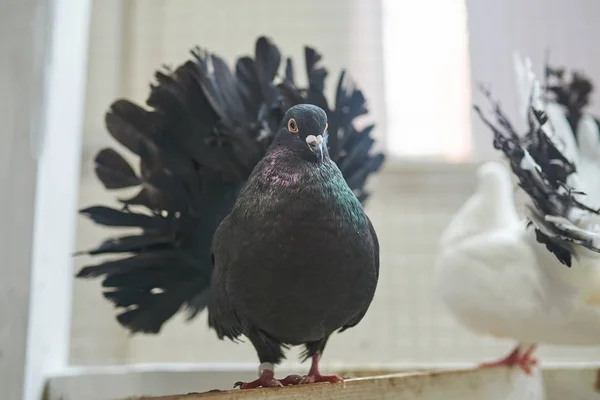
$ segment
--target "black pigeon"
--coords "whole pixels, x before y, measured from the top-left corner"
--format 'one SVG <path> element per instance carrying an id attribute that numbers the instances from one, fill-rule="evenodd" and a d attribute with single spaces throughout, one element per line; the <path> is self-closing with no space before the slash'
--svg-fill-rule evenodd
<path id="1" fill-rule="evenodd" d="M 284 358 L 281 346 L 305 344 L 305 358 L 312 357 L 312 369 L 300 382 L 342 381 L 338 376 L 321 376 L 318 367 L 319 358 L 330 335 L 338 329 L 342 331 L 357 324 L 364 316 L 373 298 L 378 278 L 379 262 L 379 248 L 376 234 L 360 203 L 346 183 L 339 169 L 329 156 L 326 145 L 327 116 L 322 109 L 311 105 L 297 105 L 287 111 L 273 144 L 254 170 L 240 194 L 230 215 L 223 220 L 214 237 L 214 270 L 209 307 L 209 325 L 215 329 L 220 337 L 234 339 L 243 334 L 247 336 L 256 349 L 261 363 L 260 376 L 256 381 L 240 384 L 242 388 L 262 386 L 278 386 L 298 382 L 299 377 L 288 377 L 282 381 L 274 380 L 273 366 Z"/>
<path id="2" fill-rule="evenodd" d="M 327 148 L 330 159 L 336 163 L 346 183 L 362 204 L 367 200 L 366 180 L 383 165 L 384 154 L 371 152 L 375 141 L 371 136 L 374 125 L 367 124 L 357 127 L 356 119 L 367 114 L 365 98 L 343 70 L 339 75 L 333 106 L 327 101 L 324 92 L 327 70 L 320 65 L 321 55 L 309 47 L 304 48 L 308 83 L 306 88 L 296 86 L 294 65 L 290 59 L 286 60 L 283 76 L 279 75 L 282 59 L 279 49 L 266 37 L 257 39 L 254 56 L 238 57 L 233 73 L 220 57 L 197 48 L 192 53 L 193 59 L 172 70 L 168 68 L 156 73 L 157 84 L 152 86 L 147 103 L 150 111 L 122 98 L 114 102 L 106 116 L 106 128 L 116 140 L 140 159 L 138 174 L 115 149 L 102 149 L 95 158 L 96 174 L 107 189 L 139 188 L 133 198 L 119 198 L 124 208 L 118 209 L 98 205 L 82 209 L 81 213 L 102 226 L 139 228 L 139 232 L 106 239 L 98 248 L 82 252 L 93 256 L 111 254 L 120 256 L 80 269 L 77 278 L 102 278 L 105 297 L 119 309 L 118 322 L 132 332 L 158 333 L 166 321 L 181 310 L 187 310 L 191 319 L 205 308 L 211 300 L 210 288 L 213 270 L 211 245 L 216 228 L 231 211 L 241 189 L 272 143 L 285 112 L 294 105 L 308 103 L 321 107 L 327 113 L 329 121 Z"/>

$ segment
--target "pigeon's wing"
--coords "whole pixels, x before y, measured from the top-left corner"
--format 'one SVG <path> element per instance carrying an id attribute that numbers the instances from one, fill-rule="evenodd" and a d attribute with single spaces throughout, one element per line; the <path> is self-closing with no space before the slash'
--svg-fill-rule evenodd
<path id="1" fill-rule="evenodd" d="M 436 261 L 436 288 L 444 303 L 461 324 L 473 331 L 500 337 L 511 338 L 521 341 L 565 345 L 600 344 L 600 307 L 583 304 L 579 299 L 580 289 L 562 278 L 563 274 L 556 274 L 556 270 L 567 273 L 576 271 L 555 268 L 557 261 L 550 253 L 545 253 L 549 257 L 539 258 L 539 252 L 531 246 L 536 240 L 529 238 L 530 231 L 489 232 L 454 245 L 442 249 Z"/>
<path id="2" fill-rule="evenodd" d="M 367 219 L 369 226 L 370 233 L 373 241 L 373 264 L 375 268 L 375 272 L 378 281 L 379 276 L 380 260 L 380 248 L 378 238 L 371 221 L 365 213 L 365 216 Z M 346 324 L 337 332 L 342 332 L 348 329 L 357 325 L 363 318 L 368 310 L 370 303 L 365 308 L 358 313 Z"/>
<path id="3" fill-rule="evenodd" d="M 186 308 L 192 317 L 206 307 L 210 296 L 208 291 L 213 268 L 210 251 L 213 235 L 222 220 L 231 210 L 241 187 L 268 147 L 280 118 L 276 112 L 281 106 L 273 94 L 277 89 L 273 81 L 279 60 L 270 53 L 278 53 L 276 47 L 265 38 L 260 38 L 257 45 L 260 49 L 255 58 L 245 57 L 238 60 L 236 72 L 231 72 L 220 57 L 198 49 L 192 50 L 192 59 L 172 71 L 167 69 L 156 73 L 157 83 L 152 86 L 146 109 L 126 100 L 115 101 L 106 116 L 106 125 L 109 132 L 120 144 L 139 158 L 139 175 L 115 149 L 104 149 L 96 156 L 96 173 L 107 189 L 138 187 L 137 195 L 121 200 L 123 210 L 99 206 L 86 208 L 80 212 L 102 226 L 139 228 L 141 233 L 108 239 L 98 247 L 87 252 L 92 255 L 129 254 L 125 256 L 85 267 L 76 275 L 81 278 L 102 277 L 106 297 L 120 309 L 119 322 L 133 332 L 157 333 L 165 322 L 181 309 Z"/>
<path id="4" fill-rule="evenodd" d="M 380 260 L 380 247 L 378 238 L 374 228 L 371 221 L 365 213 L 365 216 L 367 219 L 369 225 L 369 229 L 372 237 L 374 246 L 373 247 L 373 260 L 375 267 L 377 279 L 379 278 Z"/>
<path id="5" fill-rule="evenodd" d="M 524 231 L 515 229 L 480 233 L 460 242 L 442 247 L 436 259 L 435 270 L 435 279 L 437 291 L 446 306 L 459 321 L 471 330 L 496 336 L 509 337 L 516 332 L 512 330 L 527 325 L 530 318 L 542 310 L 544 294 L 536 263 L 536 255 L 529 244 L 524 239 Z"/>
<path id="6" fill-rule="evenodd" d="M 234 235 L 239 236 L 240 229 L 232 229 L 231 218 L 227 217 L 223 221 L 215 233 L 212 259 L 215 266 L 211 286 L 211 294 L 209 302 L 209 313 L 208 320 L 209 326 L 215 330 L 220 339 L 226 337 L 232 340 L 237 339 L 243 332 L 243 325 L 234 308 L 227 290 L 227 279 L 229 267 L 239 244 L 238 240 L 243 238 L 235 237 Z"/>

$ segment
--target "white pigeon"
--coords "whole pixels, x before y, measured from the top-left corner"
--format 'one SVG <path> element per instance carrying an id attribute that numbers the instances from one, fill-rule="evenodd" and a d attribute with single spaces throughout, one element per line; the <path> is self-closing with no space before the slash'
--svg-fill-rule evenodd
<path id="1" fill-rule="evenodd" d="M 456 214 L 442 236 L 440 250 L 436 263 L 436 285 L 443 301 L 459 322 L 472 331 L 517 341 L 518 345 L 506 358 L 482 366 L 508 365 L 520 367 L 529 374 L 535 361 L 532 354 L 537 344 L 574 345 L 600 345 L 600 260 L 597 253 L 600 236 L 587 228 L 594 213 L 578 203 L 566 185 L 557 185 L 554 178 L 570 168 L 579 154 L 570 151 L 574 142 L 564 141 L 559 146 L 557 137 L 569 138 L 565 132 L 555 132 L 566 128 L 556 113 L 548 113 L 553 132 L 549 133 L 542 128 L 546 116 L 530 105 L 540 104 L 539 83 L 530 76 L 528 85 L 532 88 L 527 116 L 530 131 L 526 141 L 512 132 L 503 132 L 484 118 L 494 132 L 496 147 L 504 152 L 529 200 L 526 208 L 531 225 L 518 217 L 509 169 L 497 162 L 489 162 L 479 168 L 477 190 Z M 496 116 L 502 128 L 509 129 L 501 121 L 507 121 L 496 104 Z M 564 156 L 563 151 L 567 152 L 572 160 Z"/>

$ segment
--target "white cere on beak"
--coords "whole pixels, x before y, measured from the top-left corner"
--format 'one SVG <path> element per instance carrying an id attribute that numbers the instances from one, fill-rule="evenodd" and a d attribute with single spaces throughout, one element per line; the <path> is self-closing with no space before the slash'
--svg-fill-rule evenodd
<path id="1" fill-rule="evenodd" d="M 317 155 L 320 160 L 322 161 L 323 157 L 323 150 L 322 146 L 323 142 L 323 138 L 322 135 L 308 135 L 306 138 L 306 142 L 309 147 L 313 153 Z"/>
<path id="2" fill-rule="evenodd" d="M 318 145 L 316 136 L 312 135 L 308 135 L 306 138 L 306 143 L 312 148 L 316 147 Z"/>
<path id="3" fill-rule="evenodd" d="M 316 135 L 308 135 L 306 138 L 306 142 L 311 148 L 311 149 L 315 150 L 322 145 L 323 141 L 323 139 L 322 135 L 314 136 Z"/>

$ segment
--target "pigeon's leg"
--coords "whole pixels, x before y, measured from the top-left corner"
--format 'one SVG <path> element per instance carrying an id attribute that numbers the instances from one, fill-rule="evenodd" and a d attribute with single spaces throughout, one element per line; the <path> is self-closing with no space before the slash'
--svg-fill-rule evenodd
<path id="1" fill-rule="evenodd" d="M 259 370 L 259 378 L 253 381 L 249 382 L 243 382 L 239 381 L 234 384 L 234 388 L 236 387 L 240 387 L 240 389 L 248 389 L 262 387 L 283 387 L 284 385 L 278 380 L 274 378 L 274 365 L 271 363 L 261 363 Z"/>
<path id="2" fill-rule="evenodd" d="M 325 375 L 321 375 L 318 364 L 320 357 L 320 353 L 319 352 L 312 354 L 312 362 L 311 367 L 308 374 L 301 379 L 300 383 L 303 384 L 309 383 L 328 382 L 332 383 L 343 382 L 343 378 L 336 375 L 331 375 L 329 376 Z"/>
<path id="3" fill-rule="evenodd" d="M 240 389 L 248 389 L 260 387 L 280 387 L 294 384 L 298 384 L 301 378 L 299 375 L 291 375 L 282 380 L 274 379 L 274 364 L 279 363 L 284 357 L 283 353 L 281 349 L 281 344 L 269 336 L 258 330 L 253 329 L 247 335 L 254 346 L 258 354 L 261 363 L 258 371 L 259 375 L 258 379 L 250 382 L 236 382 L 234 387 L 240 387 Z"/>
<path id="4" fill-rule="evenodd" d="M 508 366 L 512 367 L 512 366 L 516 365 L 520 358 L 520 352 L 521 346 L 517 345 L 507 356 L 499 360 L 491 362 L 482 363 L 479 367 L 482 368 L 489 368 L 503 366 Z"/>
<path id="5" fill-rule="evenodd" d="M 531 366 L 537 364 L 538 360 L 531 356 L 536 349 L 536 345 L 529 346 L 525 352 L 521 353 L 522 346 L 518 345 L 508 356 L 498 361 L 485 363 L 480 365 L 481 368 L 485 368 L 503 366 L 507 366 L 512 367 L 516 366 L 520 368 L 527 374 L 531 374 L 532 372 Z"/>
<path id="6" fill-rule="evenodd" d="M 532 344 L 526 351 L 519 359 L 515 365 L 519 366 L 525 373 L 530 374 L 532 373 L 532 368 L 531 370 L 532 365 L 537 365 L 538 361 L 534 356 L 533 358 L 533 353 L 537 346 Z"/>

